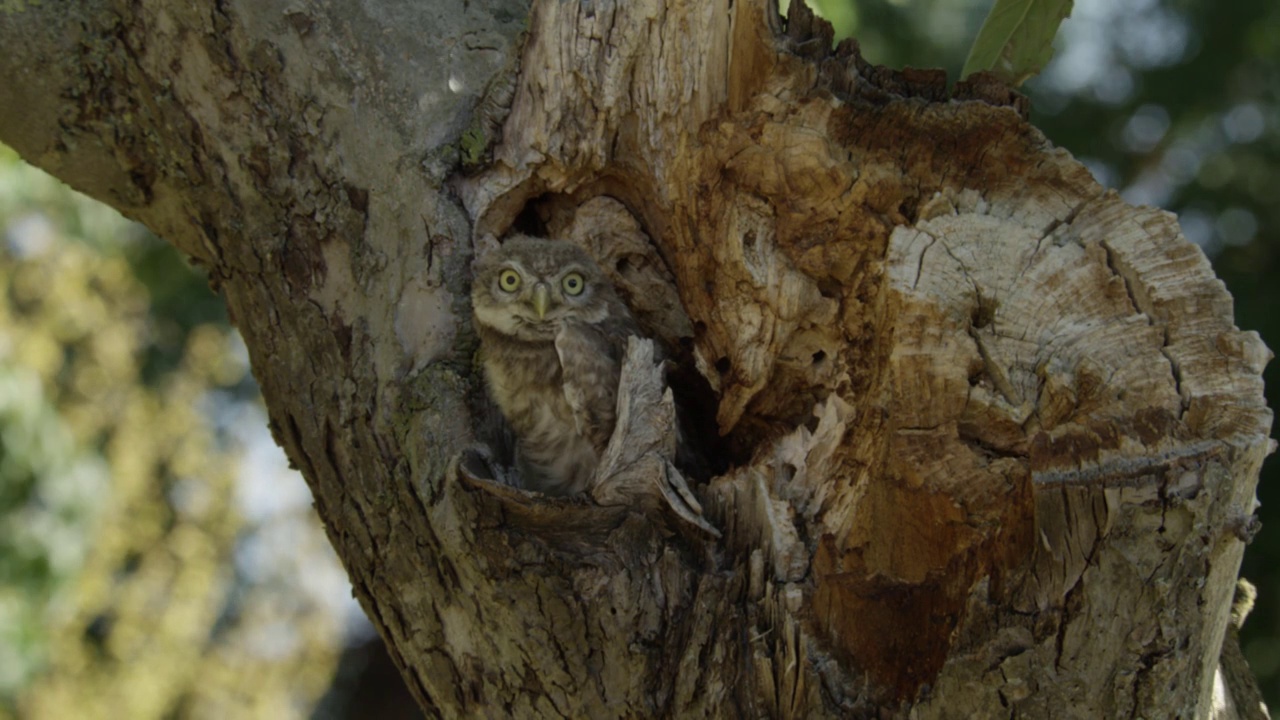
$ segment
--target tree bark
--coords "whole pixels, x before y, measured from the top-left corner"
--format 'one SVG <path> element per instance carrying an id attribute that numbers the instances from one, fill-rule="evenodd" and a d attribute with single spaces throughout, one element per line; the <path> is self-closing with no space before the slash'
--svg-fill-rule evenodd
<path id="1" fill-rule="evenodd" d="M 1229 295 L 1168 213 L 1127 206 L 1027 123 L 1019 96 L 980 79 L 948 91 L 941 73 L 870 67 L 798 3 L 785 27 L 765 0 L 595 2 L 347 3 L 219 2 L 211 10 L 156 0 L 30 5 L 0 18 L 0 137 L 33 162 L 147 224 L 209 269 L 243 333 L 280 443 L 302 472 L 357 593 L 423 707 L 434 716 L 1210 717 L 1216 672 L 1270 425 L 1259 374 L 1270 355 L 1257 336 L 1234 328 Z M 671 388 L 707 426 L 691 440 L 711 456 L 715 477 L 681 479 L 671 464 L 670 409 L 637 354 L 610 470 L 591 498 L 552 501 L 492 482 L 467 462 L 497 436 L 476 367 L 466 291 L 474 242 L 516 228 L 572 238 L 591 248 L 675 363 Z"/>

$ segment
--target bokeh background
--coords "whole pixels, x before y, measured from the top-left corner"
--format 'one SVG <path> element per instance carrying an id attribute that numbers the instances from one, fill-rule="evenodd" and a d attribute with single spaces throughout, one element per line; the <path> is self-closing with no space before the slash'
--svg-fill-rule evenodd
<path id="1" fill-rule="evenodd" d="M 313 514 L 308 490 L 271 441 L 241 341 L 200 274 L 152 234 L 36 170 L 0 145 L 0 661 L 0 718 L 368 718 L 393 720 L 419 716 L 357 604 Z M 1203 249 L 1235 297 L 1236 322 L 1280 348 L 1280 4 L 1272 0 L 1080 0 L 1057 37 L 1052 63 L 1025 87 L 1033 102 L 1032 122 L 1131 202 L 1159 206 L 1178 213 L 1186 236 Z M 954 81 L 990 4 L 988 0 L 814 0 L 842 37 L 856 36 L 868 61 L 896 67 L 945 67 Z M 1243 648 L 1272 707 L 1280 705 L 1280 492 L 1274 459 L 1266 465 L 1259 490 L 1264 528 L 1247 552 L 1243 573 L 1259 587 L 1259 601 L 1243 632 Z M 1279 366 L 1267 369 L 1269 405 L 1276 408 Z"/>

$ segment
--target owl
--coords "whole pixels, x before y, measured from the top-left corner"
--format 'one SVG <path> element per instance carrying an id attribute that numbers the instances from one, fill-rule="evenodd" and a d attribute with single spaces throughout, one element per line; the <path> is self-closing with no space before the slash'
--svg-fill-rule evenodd
<path id="1" fill-rule="evenodd" d="M 641 334 L 635 320 L 597 264 L 579 246 L 567 241 L 515 236 L 481 257 L 476 264 L 472 292 L 474 325 L 481 342 L 482 362 L 490 394 L 516 435 L 516 464 L 527 488 L 556 496 L 585 492 L 614 429 L 622 358 L 629 336 Z"/>

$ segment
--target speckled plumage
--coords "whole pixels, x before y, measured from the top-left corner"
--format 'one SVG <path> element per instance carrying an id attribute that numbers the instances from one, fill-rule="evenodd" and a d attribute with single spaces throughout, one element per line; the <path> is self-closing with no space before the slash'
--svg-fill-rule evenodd
<path id="1" fill-rule="evenodd" d="M 569 242 L 516 236 L 477 261 L 472 294 L 475 327 L 482 343 L 482 360 L 490 393 L 517 436 L 517 464 L 527 488 L 561 496 L 585 491 L 614 428 L 617 388 L 627 337 L 640 334 L 634 319 L 596 263 L 579 247 Z M 512 273 L 519 277 L 518 287 L 511 288 Z"/>

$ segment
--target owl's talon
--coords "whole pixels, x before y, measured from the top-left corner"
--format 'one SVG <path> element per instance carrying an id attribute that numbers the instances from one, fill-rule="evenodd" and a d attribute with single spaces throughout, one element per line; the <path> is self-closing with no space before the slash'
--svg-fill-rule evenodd
<path id="1" fill-rule="evenodd" d="M 700 516 L 703 510 L 701 505 L 689 487 L 685 479 L 681 473 L 669 464 L 668 465 L 666 474 L 669 484 L 688 507 L 693 512 Z"/>
<path id="2" fill-rule="evenodd" d="M 475 445 L 460 452 L 456 459 L 456 465 L 459 476 L 475 485 L 484 487 L 498 485 L 517 489 L 521 488 L 513 471 L 500 463 L 487 445 Z"/>
<path id="3" fill-rule="evenodd" d="M 703 517 L 701 504 L 696 500 L 681 473 L 671 463 L 666 463 L 664 477 L 666 483 L 662 494 L 668 505 L 681 519 L 713 538 L 720 538 L 722 534 Z"/>
<path id="4" fill-rule="evenodd" d="M 486 453 L 482 453 L 478 448 L 470 448 L 461 452 L 458 459 L 458 469 L 468 480 L 496 482 L 496 474 L 493 470 Z"/>

